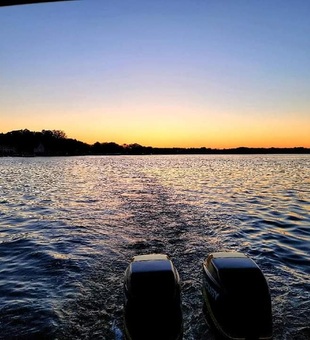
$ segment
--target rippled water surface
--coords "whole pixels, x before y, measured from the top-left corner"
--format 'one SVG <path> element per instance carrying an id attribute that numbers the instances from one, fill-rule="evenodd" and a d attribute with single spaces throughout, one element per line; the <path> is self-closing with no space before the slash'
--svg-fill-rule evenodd
<path id="1" fill-rule="evenodd" d="M 201 263 L 210 251 L 231 250 L 240 251 L 249 255 L 258 263 L 266 276 L 271 289 L 274 319 L 274 340 L 310 340 L 310 156 L 301 155 L 243 156 L 208 156 L 122 156 L 61 158 L 0 158 L 0 339 L 122 339 L 122 285 L 123 273 L 131 257 L 136 254 L 159 252 L 170 254 L 182 278 L 182 305 L 184 316 L 184 339 L 213 339 L 203 319 L 201 304 Z"/>

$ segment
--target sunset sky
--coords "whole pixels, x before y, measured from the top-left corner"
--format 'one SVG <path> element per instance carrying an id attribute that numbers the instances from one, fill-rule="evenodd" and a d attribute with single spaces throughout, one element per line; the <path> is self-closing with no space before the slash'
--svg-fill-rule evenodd
<path id="1" fill-rule="evenodd" d="M 27 128 L 31 130 L 54 129 L 64 130 L 68 136 L 88 143 L 113 141 L 119 144 L 136 142 L 143 145 L 162 146 L 229 148 L 241 146 L 256 147 L 310 147 L 310 0 L 284 0 L 142 0 L 82 0 L 67 2 L 7 7 L 0 7 L 0 132 Z"/>

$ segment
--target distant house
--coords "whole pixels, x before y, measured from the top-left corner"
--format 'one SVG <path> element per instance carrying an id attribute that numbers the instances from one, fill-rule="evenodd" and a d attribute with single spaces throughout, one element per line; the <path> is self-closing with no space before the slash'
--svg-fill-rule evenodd
<path id="1" fill-rule="evenodd" d="M 45 150 L 45 148 L 43 144 L 41 143 L 37 146 L 39 147 L 34 148 L 34 154 L 36 155 L 40 155 L 44 154 Z"/>
<path id="2" fill-rule="evenodd" d="M 16 154 L 16 152 L 15 148 L 11 147 L 12 146 L 0 145 L 0 156 L 12 156 Z"/>

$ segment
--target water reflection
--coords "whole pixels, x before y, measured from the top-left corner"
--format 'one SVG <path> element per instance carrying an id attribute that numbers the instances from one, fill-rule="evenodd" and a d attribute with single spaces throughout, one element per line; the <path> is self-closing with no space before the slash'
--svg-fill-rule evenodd
<path id="1" fill-rule="evenodd" d="M 310 300 L 309 259 L 310 156 L 151 156 L 0 159 L 0 251 L 2 262 L 0 272 L 1 338 L 33 338 L 43 336 L 62 339 L 111 339 L 122 330 L 122 277 L 130 258 L 136 254 L 158 252 L 170 254 L 181 275 L 184 323 L 184 339 L 202 339 L 210 335 L 201 312 L 201 263 L 210 251 L 235 250 L 249 254 L 262 268 L 270 284 L 273 299 L 275 339 L 309 339 Z"/>

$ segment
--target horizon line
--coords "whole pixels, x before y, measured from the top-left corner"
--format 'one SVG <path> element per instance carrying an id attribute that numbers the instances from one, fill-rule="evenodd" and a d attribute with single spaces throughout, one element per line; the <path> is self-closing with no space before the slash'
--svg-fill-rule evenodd
<path id="1" fill-rule="evenodd" d="M 62 133 L 65 139 L 77 140 L 77 142 L 81 142 L 87 145 L 92 146 L 98 143 L 101 144 L 115 144 L 124 148 L 132 146 L 139 146 L 144 148 L 163 149 L 182 149 L 186 150 L 195 149 L 200 150 L 198 149 L 203 149 L 219 151 L 244 149 L 251 150 L 280 150 L 299 149 L 310 150 L 310 147 L 300 146 L 284 147 L 280 146 L 277 147 L 273 146 L 265 147 L 261 146 L 255 147 L 248 146 L 226 147 L 222 148 L 216 147 L 200 146 L 196 147 L 186 146 L 187 147 L 173 146 L 169 147 L 165 146 L 161 147 L 159 146 L 143 145 L 137 142 L 131 143 L 125 143 L 119 144 L 113 141 L 107 141 L 101 142 L 97 141 L 91 144 L 75 138 L 68 137 L 64 130 L 58 129 L 43 129 L 40 131 L 32 131 L 26 128 L 24 129 L 19 129 L 13 130 L 6 132 L 0 132 L 0 134 L 8 134 L 13 132 L 17 132 L 28 131 L 31 133 L 41 133 L 44 131 L 58 132 Z"/>

